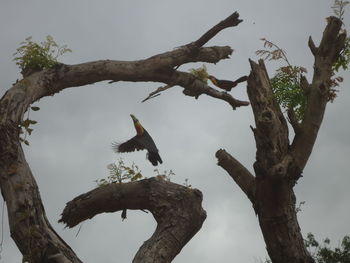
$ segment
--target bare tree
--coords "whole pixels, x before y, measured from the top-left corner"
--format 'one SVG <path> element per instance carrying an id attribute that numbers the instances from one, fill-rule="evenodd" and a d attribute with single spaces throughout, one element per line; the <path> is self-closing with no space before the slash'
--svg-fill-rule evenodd
<path id="1" fill-rule="evenodd" d="M 48 69 L 23 72 L 23 79 L 15 83 L 0 99 L 0 180 L 2 195 L 7 204 L 11 235 L 26 260 L 30 262 L 81 262 L 72 250 L 58 235 L 47 220 L 37 185 L 25 158 L 20 141 L 19 130 L 24 114 L 32 103 L 43 97 L 52 95 L 67 88 L 81 86 L 105 80 L 118 81 L 147 81 L 162 82 L 166 86 L 149 95 L 152 97 L 161 91 L 174 86 L 182 86 L 184 94 L 197 98 L 203 94 L 225 101 L 234 109 L 241 106 L 249 106 L 248 102 L 237 100 L 228 93 L 213 89 L 192 74 L 178 70 L 179 66 L 191 62 L 216 63 L 229 57 L 233 50 L 227 46 L 202 47 L 223 29 L 237 26 L 241 21 L 236 12 L 212 28 L 197 40 L 174 50 L 137 61 L 121 61 L 103 60 L 75 65 L 58 64 Z M 305 79 L 304 86 L 308 101 L 305 117 L 301 123 L 293 122 L 295 134 L 293 142 L 289 143 L 287 122 L 273 96 L 269 79 L 263 61 L 256 63 L 250 60 L 251 70 L 248 80 L 248 94 L 255 118 L 256 128 L 252 128 L 256 142 L 257 152 L 254 166 L 255 176 L 224 150 L 220 150 L 216 153 L 218 164 L 224 168 L 240 187 L 251 201 L 258 216 L 269 254 L 273 262 L 313 262 L 304 245 L 296 215 L 293 187 L 301 175 L 313 148 L 326 106 L 331 76 L 331 67 L 344 45 L 346 34 L 340 33 L 341 21 L 334 17 L 330 17 L 320 45 L 316 47 L 310 37 L 309 45 L 315 58 L 314 75 L 310 85 Z M 202 197 L 200 191 L 157 179 L 153 178 L 125 184 L 113 184 L 95 189 L 79 196 L 67 204 L 60 221 L 71 227 L 102 212 L 113 212 L 125 209 L 146 209 L 152 212 L 158 224 L 156 231 L 137 253 L 133 262 L 170 262 L 201 227 L 205 217 L 205 213 L 201 206 Z"/>

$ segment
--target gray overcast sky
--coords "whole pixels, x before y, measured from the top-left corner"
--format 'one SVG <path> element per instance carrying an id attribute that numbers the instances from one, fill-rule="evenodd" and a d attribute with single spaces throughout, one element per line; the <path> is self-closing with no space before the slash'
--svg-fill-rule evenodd
<path id="1" fill-rule="evenodd" d="M 122 156 L 126 163 L 136 162 L 146 177 L 154 176 L 153 167 L 145 158 L 145 152 L 116 155 L 110 149 L 111 142 L 128 139 L 135 134 L 129 114 L 134 113 L 156 141 L 164 162 L 159 171 L 172 169 L 176 174 L 171 181 L 181 184 L 188 178 L 193 187 L 200 189 L 204 195 L 203 205 L 208 215 L 200 232 L 195 236 L 175 259 L 175 263 L 194 262 L 257 262 L 266 255 L 264 242 L 253 210 L 248 200 L 223 169 L 216 165 L 215 151 L 223 147 L 251 170 L 255 155 L 254 138 L 248 125 L 255 125 L 250 107 L 240 108 L 234 111 L 225 103 L 203 95 L 197 100 L 183 95 L 178 86 L 147 103 L 139 103 L 160 83 L 119 83 L 109 84 L 105 82 L 83 87 L 65 90 L 53 97 L 44 98 L 36 104 L 42 110 L 31 113 L 31 118 L 39 122 L 29 139 L 31 146 L 25 148 L 27 159 L 37 180 L 48 217 L 56 230 L 84 262 L 130 262 L 139 247 L 154 232 L 155 222 L 151 215 L 136 211 L 129 211 L 127 220 L 121 222 L 120 213 L 100 215 L 84 223 L 79 235 L 75 237 L 78 228 L 64 229 L 62 224 L 56 223 L 66 203 L 76 196 L 95 187 L 94 180 L 108 176 L 106 165 Z M 332 0 L 285 1 L 277 0 L 215 0 L 141 1 L 101 0 L 47 1 L 42 0 L 22 1 L 0 0 L 0 82 L 0 96 L 21 76 L 11 57 L 21 41 L 31 35 L 35 41 L 41 41 L 49 34 L 60 44 L 67 44 L 74 52 L 61 57 L 62 63 L 73 64 L 102 59 L 131 60 L 143 58 L 166 51 L 195 40 L 212 26 L 237 10 L 244 21 L 238 27 L 227 29 L 210 41 L 209 45 L 230 45 L 235 51 L 231 58 L 214 65 L 207 64 L 208 71 L 219 78 L 234 79 L 249 73 L 248 57 L 257 60 L 254 52 L 263 46 L 259 38 L 266 37 L 285 49 L 292 64 L 304 66 L 312 71 L 313 58 L 306 44 L 310 34 L 317 45 L 326 23 L 324 18 L 331 14 Z M 350 234 L 349 190 L 350 180 L 348 169 L 350 159 L 349 124 L 350 72 L 340 72 L 345 79 L 335 103 L 329 105 L 312 155 L 301 179 L 295 188 L 298 202 L 307 201 L 298 215 L 303 233 L 313 232 L 319 239 L 330 237 L 335 243 L 346 234 Z M 13 263 L 21 262 L 21 255 L 10 237 L 6 215 L 4 241 L 0 262 Z M 247 99 L 245 84 L 230 92 L 238 99 Z M 270 74 L 281 64 L 269 61 L 267 67 Z M 348 8 L 344 22 L 349 28 L 350 18 Z M 182 68 L 198 67 L 203 64 L 192 64 Z"/>

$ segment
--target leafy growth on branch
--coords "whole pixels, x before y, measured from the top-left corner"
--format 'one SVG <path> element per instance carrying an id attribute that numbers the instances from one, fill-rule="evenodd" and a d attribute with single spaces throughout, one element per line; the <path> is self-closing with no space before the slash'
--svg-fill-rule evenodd
<path id="1" fill-rule="evenodd" d="M 207 69 L 205 65 L 203 63 L 202 67 L 196 68 L 197 69 L 193 68 L 192 68 L 189 70 L 192 75 L 193 75 L 200 80 L 206 84 L 207 84 L 208 79 L 209 75 L 207 71 Z"/>
<path id="2" fill-rule="evenodd" d="M 330 8 L 332 8 L 335 15 L 342 21 L 343 21 L 343 17 L 345 12 L 345 6 L 349 4 L 349 1 L 339 0 L 335 0 L 334 3 L 334 5 Z"/>
<path id="3" fill-rule="evenodd" d="M 293 110 L 295 116 L 299 121 L 303 119 L 306 107 L 307 99 L 301 86 L 301 77 L 303 73 L 306 73 L 306 69 L 302 67 L 294 66 L 287 66 L 285 67 L 280 67 L 276 72 L 275 76 L 271 80 L 271 86 L 275 97 L 277 101 L 284 109 L 289 110 Z"/>
<path id="4" fill-rule="evenodd" d="M 131 166 L 127 166 L 121 157 L 119 160 L 106 166 L 109 171 L 109 176 L 105 179 L 94 180 L 96 181 L 98 187 L 106 185 L 113 183 L 125 183 L 130 182 L 137 181 L 144 178 L 138 166 L 133 162 Z M 171 170 L 164 170 L 162 174 L 157 168 L 154 171 L 156 175 L 155 176 L 167 181 L 171 181 L 171 176 L 176 174 Z"/>
<path id="5" fill-rule="evenodd" d="M 284 51 L 278 46 L 272 42 L 264 38 L 260 39 L 264 42 L 264 48 L 266 49 L 257 50 L 256 54 L 266 60 L 284 60 L 287 66 L 283 66 L 277 69 L 273 78 L 271 78 L 271 88 L 277 101 L 286 112 L 292 112 L 298 122 L 302 121 L 303 119 L 307 103 L 307 97 L 301 83 L 302 76 L 308 71 L 304 67 L 291 65 Z M 345 45 L 340 54 L 337 61 L 333 65 L 332 70 L 333 68 L 332 77 L 340 68 L 347 69 L 350 62 L 350 38 L 346 38 Z M 328 101 L 333 102 L 337 95 L 338 90 L 336 89 L 343 80 L 342 76 L 338 76 L 332 78 L 329 84 L 328 97 Z M 341 14 L 343 14 L 342 10 Z"/>
<path id="6" fill-rule="evenodd" d="M 333 72 L 338 72 L 341 67 L 343 70 L 347 70 L 350 62 L 350 39 L 348 36 L 345 40 L 345 44 L 343 49 L 341 51 L 339 56 L 333 66 Z M 349 1 L 339 0 L 335 0 L 333 5 L 332 8 L 335 15 L 336 15 L 342 22 L 344 18 L 345 8 L 350 2 Z M 343 32 L 346 32 L 345 29 L 342 29 Z"/>
<path id="7" fill-rule="evenodd" d="M 187 178 L 186 178 L 184 183 L 183 184 L 184 186 L 190 189 L 192 189 L 192 185 L 189 183 L 189 179 Z"/>
<path id="8" fill-rule="evenodd" d="M 168 170 L 164 170 L 162 174 L 158 169 L 154 169 L 155 174 L 156 172 L 156 177 L 159 177 L 165 180 L 166 181 L 170 182 L 171 180 L 171 176 L 175 175 L 175 174 L 172 170 L 166 171 Z"/>
<path id="9" fill-rule="evenodd" d="M 27 118 L 21 122 L 19 126 L 20 130 L 19 133 L 20 135 L 24 134 L 24 137 L 20 136 L 19 138 L 20 142 L 21 142 L 29 146 L 29 143 L 27 139 L 26 140 L 27 135 L 32 135 L 30 134 L 34 131 L 33 130 L 30 126 L 31 125 L 37 124 L 37 121 L 29 119 L 30 111 L 31 110 L 36 111 L 40 110 L 40 108 L 36 106 L 30 106 L 32 107 L 28 108 Z"/>
<path id="10" fill-rule="evenodd" d="M 332 70 L 333 68 L 333 72 L 337 72 L 342 68 L 343 70 L 347 70 L 350 62 L 350 37 L 346 37 L 344 47 L 341 51 L 336 61 L 333 65 Z"/>
<path id="11" fill-rule="evenodd" d="M 287 53 L 274 43 L 270 41 L 265 38 L 261 38 L 260 41 L 261 39 L 264 43 L 263 47 L 267 49 L 258 50 L 254 53 L 259 56 L 262 57 L 263 60 L 276 60 L 283 59 L 290 67 L 290 64 L 286 55 L 286 54 Z"/>
<path id="12" fill-rule="evenodd" d="M 95 181 L 99 187 L 113 183 L 123 183 L 136 181 L 142 179 L 143 177 L 139 168 L 134 162 L 130 167 L 126 165 L 125 164 L 122 158 L 120 158 L 117 162 L 109 164 L 107 167 L 108 170 L 110 175 L 106 179 L 102 179 L 96 180 Z"/>
<path id="13" fill-rule="evenodd" d="M 304 242 L 309 251 L 311 255 L 315 260 L 316 262 L 321 263 L 331 263 L 335 262 L 340 263 L 346 263 L 350 262 L 350 236 L 344 236 L 339 246 L 333 249 L 329 246 L 331 242 L 329 238 L 324 239 L 322 245 L 317 241 L 312 233 L 308 233 L 307 238 Z"/>
<path id="14" fill-rule="evenodd" d="M 306 239 L 304 239 L 304 243 L 310 254 L 313 259 L 318 263 L 350 263 L 350 236 L 344 236 L 342 240 L 338 246 L 333 249 L 329 246 L 331 242 L 329 238 L 324 239 L 322 245 L 317 241 L 312 233 L 308 233 Z M 272 263 L 272 261 L 267 258 L 263 263 Z"/>
<path id="15" fill-rule="evenodd" d="M 13 59 L 19 67 L 23 72 L 32 71 L 38 71 L 44 69 L 51 68 L 58 63 L 57 58 L 62 55 L 66 53 L 72 51 L 66 46 L 68 45 L 59 46 L 54 40 L 51 36 L 47 36 L 45 41 L 44 41 L 39 44 L 32 41 L 32 37 L 25 38 L 25 41 L 21 42 L 19 47 L 13 55 L 15 58 Z"/>
<path id="16" fill-rule="evenodd" d="M 302 121 L 304 116 L 305 111 L 307 102 L 307 98 L 301 85 L 301 79 L 304 73 L 308 72 L 304 67 L 298 66 L 293 66 L 290 64 L 285 51 L 281 49 L 278 45 L 264 38 L 260 39 L 264 42 L 264 49 L 258 50 L 256 51 L 256 55 L 260 56 L 265 60 L 284 60 L 287 65 L 277 69 L 275 74 L 273 78 L 271 78 L 271 87 L 275 98 L 278 103 L 284 108 L 286 112 L 292 111 L 297 121 Z"/>

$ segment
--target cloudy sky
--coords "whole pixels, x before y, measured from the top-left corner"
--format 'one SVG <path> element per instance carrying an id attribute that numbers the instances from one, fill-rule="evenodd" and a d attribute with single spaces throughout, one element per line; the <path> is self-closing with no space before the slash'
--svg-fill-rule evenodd
<path id="1" fill-rule="evenodd" d="M 110 150 L 110 142 L 126 140 L 135 134 L 129 113 L 135 114 L 157 143 L 164 163 L 159 167 L 159 171 L 172 170 L 176 173 L 171 180 L 182 185 L 187 177 L 190 184 L 204 193 L 203 205 L 208 215 L 200 232 L 195 236 L 175 259 L 175 263 L 196 262 L 258 262 L 266 256 L 264 242 L 251 204 L 225 171 L 216 165 L 215 151 L 223 147 L 251 170 L 255 154 L 254 140 L 249 125 L 254 125 L 251 107 L 240 108 L 235 111 L 226 103 L 203 95 L 197 100 L 183 95 L 179 86 L 146 103 L 140 103 L 159 83 L 103 83 L 66 90 L 52 97 L 45 98 L 35 104 L 42 109 L 38 112 L 32 112 L 30 117 L 38 121 L 30 140 L 30 147 L 24 146 L 27 158 L 39 186 L 48 217 L 56 230 L 84 262 L 131 262 L 136 251 L 155 229 L 155 221 L 151 215 L 136 211 L 129 211 L 127 220 L 121 222 L 120 213 L 100 215 L 84 223 L 78 237 L 74 237 L 79 228 L 67 229 L 57 222 L 66 203 L 76 196 L 96 187 L 94 180 L 108 177 L 107 165 L 122 156 L 127 164 L 137 163 L 146 178 L 154 175 L 153 167 L 145 158 L 145 152 L 117 155 Z M 234 79 L 249 73 L 248 58 L 258 60 L 254 52 L 263 46 L 259 38 L 266 37 L 285 49 L 292 64 L 307 67 L 311 73 L 313 59 L 306 43 L 310 34 L 317 45 L 326 23 L 324 18 L 331 14 L 332 0 L 285 1 L 275 0 L 229 0 L 128 1 L 114 0 L 12 1 L 0 0 L 0 97 L 21 76 L 12 56 L 21 41 L 30 36 L 40 42 L 49 34 L 60 44 L 66 44 L 74 51 L 62 57 L 60 62 L 72 64 L 102 59 L 127 60 L 139 59 L 167 51 L 195 40 L 212 26 L 237 10 L 244 21 L 237 27 L 224 30 L 207 45 L 230 45 L 235 51 L 230 59 L 214 65 L 207 64 L 208 71 L 219 78 Z M 349 126 L 350 72 L 340 72 L 345 79 L 335 103 L 329 105 L 312 155 L 301 179 L 295 188 L 298 202 L 306 202 L 298 216 L 303 233 L 313 232 L 319 240 L 329 236 L 336 245 L 341 237 L 348 233 L 350 186 L 348 167 L 350 153 Z M 16 263 L 21 261 L 21 255 L 10 237 L 6 213 L 4 223 L 4 239 L 0 262 Z M 247 99 L 245 84 L 230 92 L 238 99 Z M 269 62 L 267 67 L 271 76 L 280 63 Z M 192 64 L 180 68 L 186 70 L 203 64 Z M 350 25 L 349 9 L 344 24 Z"/>

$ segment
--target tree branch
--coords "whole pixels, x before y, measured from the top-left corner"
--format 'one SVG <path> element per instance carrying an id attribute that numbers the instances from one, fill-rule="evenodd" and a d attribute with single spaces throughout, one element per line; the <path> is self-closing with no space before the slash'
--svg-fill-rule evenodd
<path id="1" fill-rule="evenodd" d="M 0 121 L 0 180 L 1 192 L 7 207 L 11 236 L 22 254 L 24 259 L 28 262 L 36 262 L 79 263 L 81 262 L 72 249 L 57 234 L 48 221 L 42 203 L 37 185 L 24 156 L 20 142 L 18 141 L 19 131 L 17 123 L 9 121 L 7 122 Z M 3 109 L 4 101 L 0 101 L 0 112 L 4 113 L 6 109 Z M 11 108 L 13 105 L 7 105 Z"/>
<path id="2" fill-rule="evenodd" d="M 312 37 L 310 36 L 308 41 L 308 45 L 310 49 L 312 54 L 315 56 L 317 55 L 318 51 L 318 49 L 314 43 Z"/>
<path id="3" fill-rule="evenodd" d="M 202 47 L 205 44 L 211 39 L 218 33 L 222 30 L 229 27 L 233 27 L 236 26 L 244 20 L 239 19 L 239 14 L 236 12 L 234 12 L 234 13 L 225 19 L 220 22 L 208 31 L 197 40 L 193 43 L 198 47 Z"/>
<path id="4" fill-rule="evenodd" d="M 218 160 L 218 165 L 225 169 L 228 173 L 241 189 L 247 196 L 254 205 L 255 201 L 255 178 L 242 164 L 223 149 L 221 149 L 216 152 L 216 156 Z"/>
<path id="5" fill-rule="evenodd" d="M 65 208 L 59 221 L 65 223 L 68 227 L 72 227 L 87 219 L 93 218 L 95 215 L 106 212 L 114 212 L 126 209 L 147 209 L 152 213 L 158 224 L 155 232 L 150 239 L 143 244 L 137 253 L 133 261 L 135 263 L 140 262 L 144 263 L 151 262 L 171 262 L 174 257 L 178 254 L 185 245 L 199 230 L 206 217 L 206 212 L 201 208 L 202 196 L 200 190 L 192 189 L 157 178 L 151 178 L 135 182 L 121 184 L 115 183 L 100 187 L 79 196 L 68 203 Z"/>
<path id="6" fill-rule="evenodd" d="M 315 57 L 313 79 L 308 92 L 308 102 L 306 108 L 304 119 L 301 124 L 301 131 L 294 138 L 291 149 L 291 153 L 296 161 L 299 168 L 303 170 L 312 151 L 320 126 L 322 122 L 327 102 L 330 85 L 329 85 L 333 73 L 332 66 L 338 57 L 344 46 L 346 35 L 345 33 L 340 34 L 342 23 L 342 21 L 335 17 L 329 17 L 327 20 L 327 25 L 324 31 L 319 47 L 316 47 L 310 37 L 309 41 L 309 45 L 312 52 Z"/>
<path id="7" fill-rule="evenodd" d="M 172 88 L 172 86 L 168 85 L 164 86 L 158 88 L 154 91 L 152 92 L 143 100 L 140 102 L 144 102 L 148 100 L 156 97 L 161 95 L 161 92 L 170 88 Z"/>
<path id="8" fill-rule="evenodd" d="M 297 118 L 296 118 L 294 110 L 290 109 L 287 112 L 289 122 L 291 125 L 293 129 L 295 134 L 300 133 L 301 129 L 301 126 Z"/>
<path id="9" fill-rule="evenodd" d="M 304 75 L 301 75 L 300 83 L 301 87 L 303 90 L 305 95 L 307 96 L 309 92 L 310 88 L 310 84 L 309 83 Z"/>
<path id="10" fill-rule="evenodd" d="M 172 86 L 174 81 L 180 84 L 192 84 L 182 86 L 186 91 L 197 92 L 200 85 L 187 82 L 189 78 L 181 73 L 177 74 L 176 68 L 186 63 L 193 62 L 202 62 L 215 63 L 230 56 L 233 50 L 229 47 L 215 47 L 201 48 L 205 43 L 222 29 L 239 23 L 238 14 L 235 14 L 224 21 L 221 28 L 216 28 L 195 42 L 177 49 L 145 59 L 134 61 L 119 61 L 103 60 L 73 65 L 58 64 L 52 68 L 33 72 L 26 71 L 23 79 L 14 84 L 4 95 L 0 101 L 0 186 L 3 197 L 7 204 L 11 235 L 21 252 L 25 256 L 32 262 L 52 262 L 53 258 L 58 262 L 81 262 L 70 248 L 54 231 L 47 220 L 36 182 L 25 159 L 19 139 L 19 126 L 23 119 L 23 115 L 31 104 L 43 97 L 53 95 L 67 88 L 82 86 L 105 80 L 122 81 L 148 81 L 161 82 Z M 243 103 L 233 99 L 230 95 L 206 88 L 200 92 L 229 102 L 234 108 Z"/>
<path id="11" fill-rule="evenodd" d="M 256 176 L 263 174 L 267 174 L 267 170 L 271 167 L 279 163 L 287 153 L 289 148 L 288 129 L 287 123 L 278 104 L 274 98 L 269 79 L 263 60 L 259 60 L 258 65 L 250 59 L 251 71 L 248 80 L 247 92 L 252 106 L 256 125 L 256 129 L 254 131 L 257 149 L 255 169 L 263 169 L 258 172 L 256 170 Z"/>
<path id="12" fill-rule="evenodd" d="M 203 94 L 225 101 L 231 105 L 234 110 L 238 107 L 243 106 L 248 106 L 249 102 L 245 101 L 241 101 L 234 98 L 227 92 L 217 90 L 207 85 L 203 82 L 190 73 L 177 71 L 178 72 L 174 73 L 170 79 L 170 83 L 173 85 L 177 85 L 185 87 L 183 93 L 188 96 L 194 96 L 197 100 L 199 96 Z"/>

